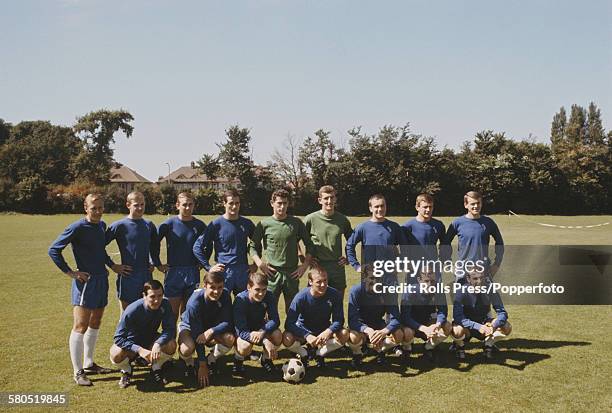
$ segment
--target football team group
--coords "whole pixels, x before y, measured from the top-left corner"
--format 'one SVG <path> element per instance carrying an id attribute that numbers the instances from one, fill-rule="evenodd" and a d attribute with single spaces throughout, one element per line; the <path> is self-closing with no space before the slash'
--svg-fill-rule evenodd
<path id="1" fill-rule="evenodd" d="M 351 368 L 362 369 L 364 356 L 373 355 L 375 363 L 383 365 L 388 354 L 397 356 L 402 363 L 410 363 L 413 339 L 424 340 L 424 357 L 436 362 L 436 347 L 451 335 L 451 349 L 460 360 L 465 358 L 465 343 L 472 337 L 482 341 L 484 358 L 494 358 L 496 341 L 510 334 L 511 326 L 499 295 L 478 289 L 465 289 L 453 295 L 453 321 L 449 321 L 445 295 L 420 289 L 399 297 L 376 293 L 373 287 L 377 281 L 370 264 L 380 246 L 398 252 L 407 245 L 420 247 L 429 258 L 450 255 L 453 238 L 458 237 L 457 260 L 482 260 L 487 265 L 467 272 L 454 281 L 469 286 L 486 286 L 498 270 L 503 257 L 503 239 L 493 219 L 481 214 L 482 196 L 473 190 L 464 195 L 466 214 L 455 219 L 449 227 L 433 217 L 434 199 L 425 193 L 416 197 L 416 217 L 401 225 L 386 218 L 386 197 L 377 193 L 369 198 L 370 219 L 353 229 L 348 218 L 336 210 L 336 190 L 329 184 L 320 188 L 318 198 L 321 209 L 301 219 L 287 214 L 291 194 L 284 190 L 275 190 L 270 199 L 272 214 L 256 224 L 240 214 L 240 195 L 232 189 L 223 194 L 225 212 L 207 225 L 193 215 L 194 200 L 190 192 L 179 193 L 176 204 L 178 213 L 158 226 L 144 218 L 145 198 L 139 191 L 127 195 L 128 216 L 107 226 L 102 220 L 104 201 L 100 194 L 89 194 L 84 200 L 85 217 L 69 225 L 49 248 L 49 255 L 58 268 L 72 279 L 73 326 L 68 343 L 76 384 L 84 386 L 93 385 L 88 375 L 114 372 L 94 362 L 94 351 L 108 297 L 108 267 L 117 274 L 116 286 L 122 312 L 110 351 L 110 361 L 121 374 L 118 385 L 123 389 L 131 384 L 133 365 L 151 366 L 151 382 L 160 387 L 167 383 L 167 364 L 177 351 L 187 379 L 204 388 L 219 373 L 219 359 L 234 348 L 233 374 L 245 375 L 244 360 L 255 358 L 254 345 L 262 368 L 273 374 L 281 345 L 299 356 L 305 366 L 325 367 L 325 356 L 344 347 L 352 356 Z M 348 296 L 348 329 L 345 325 L 344 306 L 347 264 L 362 274 L 361 282 L 351 287 Z M 424 268 L 414 276 L 414 284 L 425 287 L 441 282 L 441 272 Z M 118 246 L 121 264 L 114 262 L 105 249 L 114 240 Z M 61 251 L 71 244 L 77 270 L 67 264 Z M 278 304 L 281 293 L 284 297 L 286 320 L 281 332 Z M 160 261 L 161 240 L 166 239 L 167 263 Z M 489 260 L 488 249 L 491 236 L 495 242 L 495 257 Z M 164 274 L 163 284 L 152 276 L 155 268 Z M 299 281 L 306 273 L 309 286 L 299 290 Z M 357 245 L 362 244 L 362 262 L 357 258 Z M 374 252 L 366 259 L 368 246 Z"/>

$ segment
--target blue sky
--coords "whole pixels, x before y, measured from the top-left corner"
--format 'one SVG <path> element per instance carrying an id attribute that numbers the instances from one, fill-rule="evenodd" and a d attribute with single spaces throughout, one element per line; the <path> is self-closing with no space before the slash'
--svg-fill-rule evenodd
<path id="1" fill-rule="evenodd" d="M 401 125 L 409 121 L 413 132 L 435 137 L 439 144 L 456 148 L 483 128 L 504 131 L 516 140 L 532 135 L 539 141 L 548 141 L 551 118 L 561 105 L 597 103 L 602 110 L 605 129 L 612 129 L 612 3 L 607 1 L 439 1 L 249 1 L 194 2 L 50 0 L 44 1 L 5 1 L 0 18 L 0 117 L 10 122 L 42 119 L 69 126 L 78 116 L 100 108 L 127 108 L 135 117 L 135 133 L 131 139 L 117 138 L 115 157 L 152 180 L 167 173 L 166 161 L 173 169 L 216 149 L 215 143 L 223 140 L 225 128 L 237 123 L 252 130 L 254 158 L 264 163 L 289 134 L 302 139 L 320 128 L 329 130 L 338 143 L 347 145 L 347 130 L 357 125 L 372 134 L 385 124 Z"/>

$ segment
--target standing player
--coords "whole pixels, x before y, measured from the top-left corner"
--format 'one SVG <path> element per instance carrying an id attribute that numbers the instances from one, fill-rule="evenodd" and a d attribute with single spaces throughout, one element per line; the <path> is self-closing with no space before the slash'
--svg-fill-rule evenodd
<path id="1" fill-rule="evenodd" d="M 466 273 L 467 284 L 455 294 L 453 309 L 453 328 L 452 332 L 457 358 L 465 359 L 464 340 L 473 337 L 484 341 L 484 354 L 487 359 L 493 358 L 493 352 L 497 350 L 495 342 L 508 336 L 512 330 L 511 324 L 507 321 L 508 315 L 503 305 L 501 298 L 497 292 L 488 294 L 486 286 L 489 282 L 484 271 L 474 271 Z M 468 287 L 479 288 L 485 292 L 470 292 Z M 491 306 L 496 311 L 496 318 L 492 318 L 490 314 Z"/>
<path id="2" fill-rule="evenodd" d="M 186 192 L 181 192 L 177 197 L 176 207 L 178 211 L 178 215 L 168 219 L 159 226 L 159 233 L 158 243 L 165 237 L 167 249 L 167 264 L 163 264 L 157 267 L 159 271 L 165 273 L 164 284 L 165 295 L 169 300 L 175 316 L 175 320 L 184 309 L 187 301 L 201 280 L 197 259 L 194 257 L 192 249 L 197 238 L 204 232 L 206 224 L 193 216 L 194 203 L 193 194 Z M 153 259 L 159 262 L 159 255 Z M 161 247 L 157 246 L 156 251 Z"/>
<path id="3" fill-rule="evenodd" d="M 343 328 L 344 320 L 342 301 L 338 291 L 328 285 L 327 273 L 321 267 L 315 266 L 310 270 L 308 277 L 311 285 L 303 289 L 296 295 L 291 303 L 285 323 L 285 332 L 283 336 L 283 344 L 291 351 L 298 354 L 307 364 L 308 351 L 301 345 L 306 344 L 314 351 L 318 367 L 325 367 L 324 356 L 344 346 L 349 337 L 348 331 Z"/>
<path id="4" fill-rule="evenodd" d="M 359 369 L 362 365 L 363 354 L 362 350 L 364 342 L 371 344 L 377 353 L 376 362 L 380 365 L 384 364 L 386 352 L 402 343 L 403 337 L 399 319 L 399 310 L 396 303 L 387 303 L 383 294 L 374 293 L 374 285 L 377 281 L 372 272 L 370 267 L 368 267 L 363 281 L 351 288 L 349 296 L 348 313 L 350 332 L 348 346 L 353 354 L 352 366 Z"/>
<path id="5" fill-rule="evenodd" d="M 196 290 L 189 299 L 185 312 L 183 312 L 179 326 L 179 355 L 186 365 L 186 376 L 193 379 L 195 375 L 194 361 L 192 357 L 193 353 L 197 351 L 199 366 L 197 372 L 197 383 L 202 387 L 209 386 L 209 367 L 214 373 L 217 360 L 231 349 L 235 342 L 235 338 L 232 332 L 232 305 L 229 292 L 224 289 L 224 278 L 222 273 L 209 272 L 204 275 L 204 288 Z M 215 346 L 206 358 L 205 345 Z"/>
<path id="6" fill-rule="evenodd" d="M 289 193 L 281 188 L 273 192 L 270 203 L 273 209 L 273 216 L 262 219 L 256 226 L 250 246 L 250 252 L 255 263 L 262 273 L 268 276 L 269 282 L 268 288 L 274 295 L 277 302 L 282 292 L 284 296 L 286 313 L 293 298 L 299 290 L 299 279 L 304 273 L 310 264 L 314 247 L 302 221 L 298 218 L 287 214 L 287 210 L 289 202 Z M 298 266 L 298 244 L 300 240 L 305 244 L 306 256 L 302 264 Z"/>
<path id="7" fill-rule="evenodd" d="M 276 301 L 272 295 L 267 293 L 268 280 L 264 274 L 254 273 L 249 276 L 247 289 L 236 296 L 233 305 L 234 322 L 236 334 L 236 350 L 234 368 L 234 373 L 244 373 L 243 359 L 250 355 L 254 345 L 263 346 L 263 351 L 260 361 L 262 366 L 268 372 L 274 371 L 273 360 L 277 359 L 277 350 L 282 342 L 282 335 L 279 329 L 280 321 Z"/>
<path id="8" fill-rule="evenodd" d="M 306 216 L 304 222 L 308 233 L 315 247 L 313 254 L 319 265 L 324 268 L 328 275 L 329 285 L 339 291 L 343 300 L 346 287 L 346 275 L 344 266 L 348 264 L 348 260 L 343 256 L 342 239 L 343 234 L 347 241 L 352 233 L 351 223 L 346 216 L 336 211 L 336 191 L 333 186 L 325 185 L 319 189 L 318 201 L 321 206 L 321 210 L 312 213 Z"/>
<path id="9" fill-rule="evenodd" d="M 346 252 L 349 262 L 357 272 L 361 272 L 361 268 L 362 264 L 357 260 L 356 247 L 358 243 L 362 244 L 363 250 L 362 263 L 371 265 L 374 260 L 395 259 L 397 255 L 397 249 L 393 248 L 389 248 L 386 246 L 397 246 L 406 245 L 407 243 L 404 233 L 401 228 L 396 222 L 386 219 L 386 213 L 387 209 L 385 197 L 379 193 L 371 196 L 368 202 L 371 215 L 369 220 L 358 225 L 346 244 Z"/>
<path id="10" fill-rule="evenodd" d="M 84 201 L 84 208 L 86 216 L 68 226 L 51 245 L 48 252 L 51 258 L 58 268 L 72 279 L 73 326 L 69 340 L 69 349 L 74 372 L 74 379 L 77 384 L 83 386 L 93 385 L 86 374 L 109 373 L 109 369 L 99 366 L 94 361 L 94 352 L 105 307 L 108 301 L 108 272 L 105 265 L 118 272 L 122 270 L 121 266 L 114 264 L 105 251 L 105 236 L 106 224 L 101 220 L 104 208 L 103 197 L 99 194 L 88 194 Z M 72 270 L 65 260 L 62 254 L 63 249 L 70 243 L 77 266 L 77 271 Z"/>
<path id="11" fill-rule="evenodd" d="M 457 260 L 464 263 L 469 262 L 478 265 L 479 260 L 486 269 L 489 277 L 493 277 L 498 270 L 503 258 L 504 252 L 504 244 L 502 236 L 496 223 L 489 217 L 481 214 L 482 204 L 482 195 L 475 191 L 469 191 L 464 196 L 464 206 L 467 211 L 466 215 L 456 218 L 449 227 L 446 236 L 445 243 L 445 259 L 450 259 L 452 251 L 451 243 L 455 236 L 459 237 Z M 495 260 L 491 263 L 488 251 L 491 236 L 495 241 Z M 463 273 L 461 276 L 457 275 L 457 279 L 463 279 Z"/>
<path id="12" fill-rule="evenodd" d="M 438 244 L 441 246 L 445 236 L 445 227 L 443 223 L 433 217 L 434 201 L 433 196 L 424 193 L 417 195 L 415 207 L 418 215 L 401 226 L 405 231 L 406 239 L 410 249 L 409 254 L 417 259 L 423 259 L 429 261 L 437 261 L 439 257 Z M 439 278 L 441 275 L 441 271 L 436 271 Z"/>
<path id="13" fill-rule="evenodd" d="M 152 279 L 153 266 L 150 262 L 150 257 L 155 266 L 160 266 L 159 257 L 159 245 L 156 227 L 152 222 L 143 218 L 145 207 L 145 198 L 141 192 L 131 192 L 127 197 L 126 206 L 130 212 L 127 217 L 115 222 L 109 226 L 106 232 L 106 243 L 108 244 L 115 239 L 121 256 L 122 270 L 119 274 L 116 282 L 118 295 L 123 311 L 131 303 L 137 300 L 141 297 L 144 284 Z"/>
<path id="14" fill-rule="evenodd" d="M 225 277 L 224 284 L 226 289 L 236 295 L 246 289 L 249 270 L 247 251 L 248 239 L 253 237 L 254 225 L 251 220 L 239 215 L 240 207 L 240 198 L 238 192 L 234 190 L 228 190 L 223 194 L 225 213 L 211 222 L 202 236 L 199 237 L 193 247 L 193 253 L 197 259 L 206 271 L 224 273 Z M 216 264 L 211 266 L 210 260 L 214 247 Z"/>
<path id="15" fill-rule="evenodd" d="M 157 280 L 146 281 L 143 287 L 143 298 L 139 299 L 128 305 L 122 314 L 114 338 L 114 342 L 110 350 L 110 356 L 112 363 L 120 369 L 122 375 L 119 382 L 121 388 L 129 387 L 132 370 L 130 362 L 139 356 L 151 364 L 151 377 L 154 383 L 161 387 L 167 383 L 162 371 L 162 367 L 165 362 L 169 361 L 176 350 L 176 326 L 169 301 L 163 297 L 164 292 L 162 284 Z M 162 332 L 157 332 L 161 324 Z"/>
<path id="16" fill-rule="evenodd" d="M 406 294 L 402 301 L 401 308 L 401 321 L 403 328 L 404 343 L 402 344 L 405 360 L 409 357 L 412 347 L 412 343 L 415 337 L 420 338 L 425 341 L 425 356 L 431 361 L 435 361 L 434 349 L 451 334 L 451 325 L 447 320 L 448 311 L 445 293 L 431 291 L 439 280 L 439 276 L 433 271 L 424 270 L 420 272 L 417 278 L 418 283 L 416 292 Z"/>

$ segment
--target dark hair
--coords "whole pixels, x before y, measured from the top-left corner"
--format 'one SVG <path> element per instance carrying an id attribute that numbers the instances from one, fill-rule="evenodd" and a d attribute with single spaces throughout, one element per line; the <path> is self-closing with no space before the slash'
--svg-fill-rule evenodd
<path id="1" fill-rule="evenodd" d="M 223 273 L 219 272 L 206 272 L 206 273 L 203 280 L 204 283 L 212 284 L 223 283 L 224 281 L 224 277 Z"/>
<path id="2" fill-rule="evenodd" d="M 161 289 L 163 293 L 163 284 L 159 281 L 154 279 L 144 283 L 143 288 L 143 295 L 147 295 L 149 290 L 157 290 Z"/>
<path id="3" fill-rule="evenodd" d="M 310 268 L 310 270 L 308 274 L 308 280 L 312 282 L 312 277 L 314 273 L 321 275 L 324 274 L 328 276 L 327 272 L 321 265 L 317 264 L 312 264 Z"/>
<path id="4" fill-rule="evenodd" d="M 290 199 L 290 195 L 288 191 L 284 189 L 278 189 L 274 191 L 271 196 L 271 202 L 274 202 L 276 198 L 283 198 L 288 200 Z"/>
<path id="5" fill-rule="evenodd" d="M 372 201 L 376 199 L 381 199 L 385 201 L 386 203 L 386 199 L 385 196 L 379 193 L 378 193 L 371 195 L 368 201 L 368 206 L 371 206 Z"/>
<path id="6" fill-rule="evenodd" d="M 223 202 L 227 202 L 227 198 L 229 197 L 240 198 L 240 196 L 238 192 L 234 189 L 229 189 L 225 191 L 224 192 L 222 196 L 223 200 Z"/>
<path id="7" fill-rule="evenodd" d="M 257 273 L 252 273 L 249 275 L 247 284 L 250 288 L 251 287 L 256 284 L 259 285 L 268 285 L 268 278 L 265 274 L 259 273 L 255 272 Z"/>

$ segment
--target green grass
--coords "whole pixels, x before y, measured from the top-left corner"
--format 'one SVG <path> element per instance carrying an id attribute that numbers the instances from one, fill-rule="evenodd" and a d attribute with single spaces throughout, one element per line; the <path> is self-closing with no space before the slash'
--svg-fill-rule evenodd
<path id="1" fill-rule="evenodd" d="M 348 358 L 331 359 L 326 373 L 309 372 L 304 384 L 296 386 L 262 376 L 255 362 L 246 362 L 251 379 L 231 378 L 228 364 L 220 384 L 199 391 L 174 380 L 163 392 L 153 392 L 143 382 L 123 391 L 117 387 L 118 374 L 96 377 L 94 388 L 77 388 L 72 381 L 67 344 L 72 318 L 69 301 L 70 281 L 60 273 L 47 256 L 47 247 L 66 225 L 79 217 L 74 215 L 40 216 L 16 215 L 0 215 L 4 244 L 0 252 L 0 278 L 5 296 L 0 305 L 0 392 L 68 392 L 70 401 L 69 411 L 89 411 L 126 410 L 157 411 L 164 405 L 176 412 L 187 409 L 230 411 L 247 408 L 253 412 L 274 410 L 361 411 L 454 410 L 459 406 L 477 410 L 539 410 L 582 411 L 590 409 L 612 410 L 612 387 L 609 380 L 612 358 L 610 328 L 612 306 L 509 306 L 508 311 L 514 328 L 513 335 L 499 346 L 503 349 L 495 363 L 483 364 L 480 351 L 469 349 L 467 362 L 459 365 L 445 352 L 438 367 L 434 368 L 413 355 L 413 365 L 407 369 L 394 364 L 376 371 L 354 372 L 348 369 Z M 541 227 L 516 217 L 495 216 L 507 244 L 612 244 L 612 225 L 590 229 L 565 229 Z M 108 352 L 119 313 L 111 281 L 110 303 L 106 312 L 97 349 L 97 361 L 108 366 Z M 588 225 L 611 221 L 611 216 L 586 216 L 576 217 L 530 216 L 528 220 L 563 225 Z M 350 270 L 349 284 L 357 282 L 359 275 Z M 120 215 L 107 215 L 104 219 L 109 224 Z M 137 370 L 137 378 L 144 377 L 146 370 Z M 166 217 L 154 216 L 153 220 L 158 224 Z M 352 218 L 354 225 L 366 218 Z M 404 222 L 406 217 L 394 217 L 397 222 Z M 114 243 L 108 252 L 117 252 Z M 71 252 L 64 254 L 72 262 Z M 451 218 L 442 218 L 447 225 Z"/>

